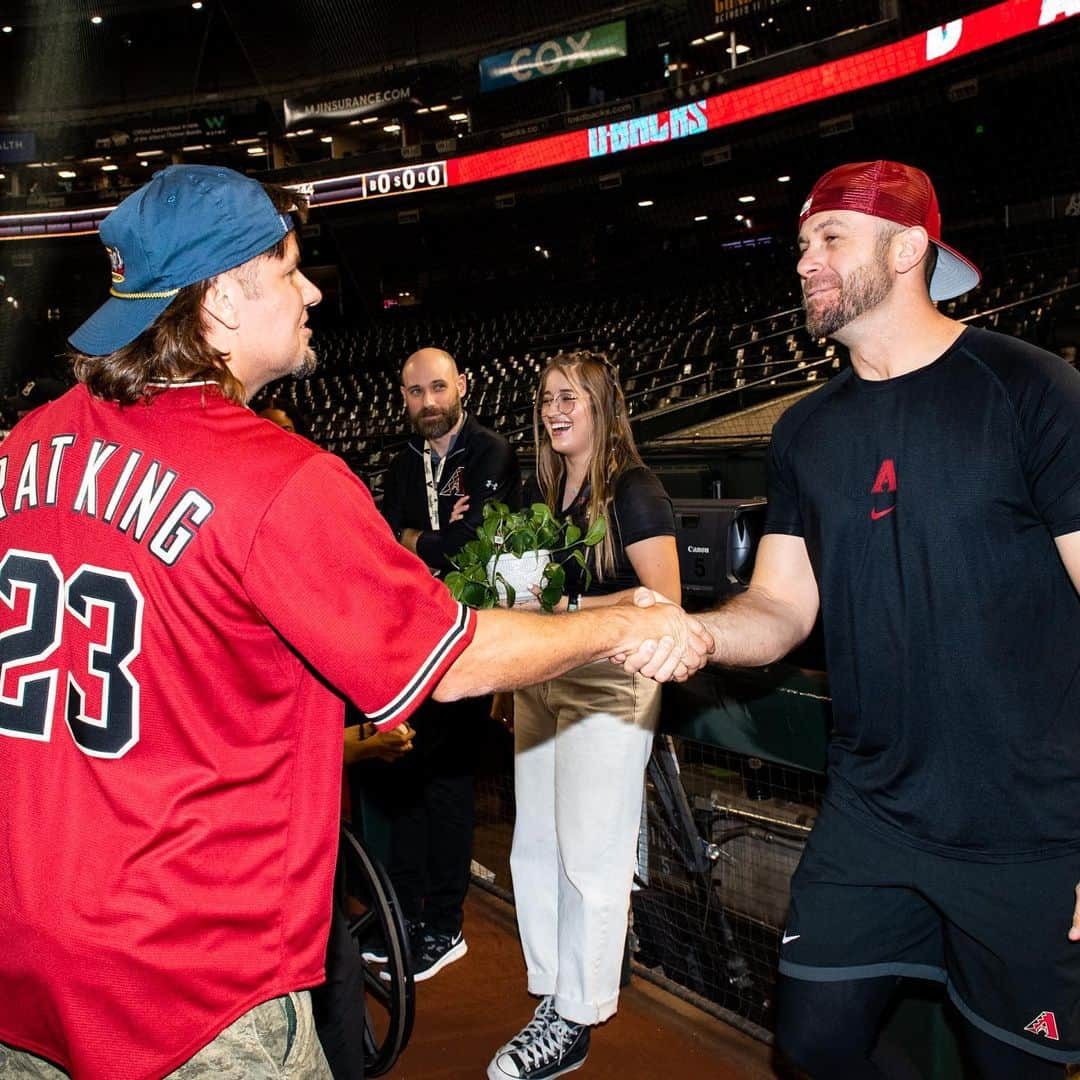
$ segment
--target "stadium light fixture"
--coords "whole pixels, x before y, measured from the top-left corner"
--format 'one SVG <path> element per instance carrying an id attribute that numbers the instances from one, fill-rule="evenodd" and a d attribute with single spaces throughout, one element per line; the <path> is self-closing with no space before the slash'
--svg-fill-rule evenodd
<path id="1" fill-rule="evenodd" d="M 383 131 L 390 134 L 395 134 L 401 131 L 401 125 L 394 123 L 384 125 Z"/>
<path id="2" fill-rule="evenodd" d="M 95 14 L 90 17 L 90 22 L 94 25 L 101 25 L 103 21 L 102 16 Z"/>
<path id="3" fill-rule="evenodd" d="M 444 111 L 448 108 L 448 104 L 438 104 L 430 106 L 430 112 L 437 112 Z"/>
<path id="4" fill-rule="evenodd" d="M 784 174 L 786 175 L 781 175 L 776 178 L 778 183 L 785 183 L 790 182 L 792 176 Z"/>
<path id="5" fill-rule="evenodd" d="M 13 26 L 9 25 L 4 25 L 2 28 L 2 33 L 9 34 L 13 32 Z"/>
<path id="6" fill-rule="evenodd" d="M 745 217 L 742 213 L 735 215 L 735 220 L 739 222 L 744 221 Z"/>
<path id="7" fill-rule="evenodd" d="M 708 220 L 708 214 L 699 214 L 694 217 L 694 222 L 703 222 Z"/>
<path id="8" fill-rule="evenodd" d="M 63 169 L 58 172 L 58 177 L 62 179 L 74 179 L 78 176 L 75 171 L 68 169 Z"/>
<path id="9" fill-rule="evenodd" d="M 333 143 L 333 135 L 327 135 L 320 137 L 320 141 L 324 143 Z"/>
<path id="10" fill-rule="evenodd" d="M 202 10 L 203 6 L 204 6 L 202 0 L 192 0 L 191 7 L 193 10 L 198 11 Z"/>
<path id="11" fill-rule="evenodd" d="M 377 116 L 369 116 L 362 119 L 361 123 L 365 125 L 377 122 L 380 118 Z"/>
<path id="12" fill-rule="evenodd" d="M 752 203 L 756 201 L 756 196 L 747 194 L 749 195 L 742 195 L 738 197 L 738 201 L 742 204 L 747 204 Z"/>
<path id="13" fill-rule="evenodd" d="M 654 206 L 654 200 L 648 199 L 643 199 L 638 201 L 637 206 L 640 208 L 646 208 Z"/>
<path id="14" fill-rule="evenodd" d="M 730 46 L 724 51 L 729 54 L 740 55 L 750 52 L 751 51 L 749 46 L 740 43 L 735 45 L 733 50 Z"/>
<path id="15" fill-rule="evenodd" d="M 143 158 L 155 157 L 164 155 L 165 151 L 161 149 L 154 149 L 152 150 L 136 151 L 136 157 Z"/>
<path id="16" fill-rule="evenodd" d="M 468 114 L 463 112 L 458 112 L 449 114 L 448 119 L 455 122 L 462 122 L 468 120 Z"/>
<path id="17" fill-rule="evenodd" d="M 431 111 L 429 107 L 424 106 L 416 108 L 416 115 L 422 115 L 427 114 Z"/>
<path id="18" fill-rule="evenodd" d="M 119 170 L 119 166 L 113 163 L 106 163 L 101 166 L 101 171 L 106 172 L 111 172 Z"/>
<path id="19" fill-rule="evenodd" d="M 247 148 L 246 153 L 251 156 L 265 156 L 267 152 L 266 148 L 261 146 L 251 146 Z"/>

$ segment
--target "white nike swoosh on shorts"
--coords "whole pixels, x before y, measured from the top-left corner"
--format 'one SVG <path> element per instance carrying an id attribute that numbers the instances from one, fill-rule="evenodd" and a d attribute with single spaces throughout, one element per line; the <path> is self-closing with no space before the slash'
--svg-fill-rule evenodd
<path id="1" fill-rule="evenodd" d="M 782 937 L 782 944 L 786 944 L 797 939 L 801 937 L 801 934 L 789 934 L 785 932 Z"/>

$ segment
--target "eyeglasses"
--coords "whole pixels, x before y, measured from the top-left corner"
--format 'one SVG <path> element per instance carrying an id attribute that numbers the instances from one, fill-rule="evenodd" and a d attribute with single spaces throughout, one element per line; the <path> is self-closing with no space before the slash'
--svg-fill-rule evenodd
<path id="1" fill-rule="evenodd" d="M 569 414 L 574 408 L 578 400 L 578 396 L 570 392 L 561 392 L 555 395 L 546 394 L 541 398 L 539 408 L 541 412 L 550 411 L 552 404 L 560 414 Z"/>

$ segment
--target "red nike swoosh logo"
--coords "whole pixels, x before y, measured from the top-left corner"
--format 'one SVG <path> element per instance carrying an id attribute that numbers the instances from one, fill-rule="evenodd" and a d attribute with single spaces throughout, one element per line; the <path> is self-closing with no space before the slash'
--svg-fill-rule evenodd
<path id="1" fill-rule="evenodd" d="M 896 506 L 892 506 L 880 511 L 872 509 L 870 513 L 871 519 L 876 521 L 886 516 L 895 510 Z"/>

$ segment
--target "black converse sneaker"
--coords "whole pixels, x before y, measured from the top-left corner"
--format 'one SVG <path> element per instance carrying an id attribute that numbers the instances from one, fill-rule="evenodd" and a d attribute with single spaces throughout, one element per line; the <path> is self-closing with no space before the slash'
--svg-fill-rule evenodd
<path id="1" fill-rule="evenodd" d="M 531 1038 L 526 1042 L 521 1038 L 536 1019 L 521 1032 L 505 1049 L 499 1051 L 488 1067 L 487 1074 L 488 1080 L 550 1080 L 580 1068 L 585 1062 L 589 1050 L 590 1027 L 570 1022 L 555 1014 L 555 1018 L 546 1023 L 538 1023 Z"/>
<path id="2" fill-rule="evenodd" d="M 496 1051 L 495 1058 L 503 1053 L 515 1050 L 521 1046 L 531 1042 L 542 1033 L 550 1023 L 559 1018 L 555 1008 L 553 995 L 546 995 L 541 998 L 529 1023 L 511 1039 Z"/>

